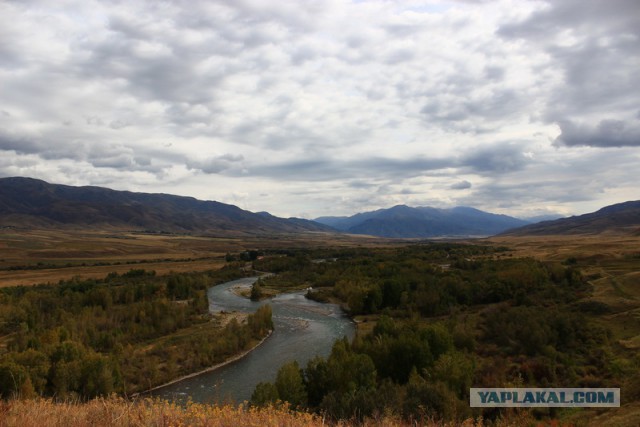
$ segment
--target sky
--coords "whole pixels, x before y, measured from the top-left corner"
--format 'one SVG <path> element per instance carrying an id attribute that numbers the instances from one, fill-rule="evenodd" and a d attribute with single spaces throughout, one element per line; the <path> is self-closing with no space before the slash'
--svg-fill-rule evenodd
<path id="1" fill-rule="evenodd" d="M 335 0 L 186 0 L 182 1 L 0 0 L 0 177 L 27 176 L 58 184 L 103 186 L 119 190 L 176 194 L 233 204 L 247 210 L 307 218 L 329 215 L 346 215 L 398 205 L 443 207 L 470 206 L 491 212 L 523 217 L 555 213 L 566 215 L 587 213 L 614 203 L 640 199 L 640 8 L 638 0 L 471 1 Z"/>

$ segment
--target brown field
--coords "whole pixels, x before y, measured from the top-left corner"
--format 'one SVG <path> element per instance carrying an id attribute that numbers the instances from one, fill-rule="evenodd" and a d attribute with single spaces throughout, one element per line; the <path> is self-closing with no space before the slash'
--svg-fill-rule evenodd
<path id="1" fill-rule="evenodd" d="M 105 266 L 80 266 L 64 268 L 33 270 L 13 271 L 0 271 L 0 287 L 57 283 L 61 280 L 66 280 L 76 277 L 84 279 L 101 279 L 113 272 L 120 274 L 125 273 L 132 269 L 138 269 L 153 270 L 158 274 L 166 274 L 172 272 L 193 272 L 217 269 L 224 265 L 224 260 L 221 258 L 216 259 L 188 261 L 154 262 L 144 262 L 133 264 L 125 264 Z"/>
<path id="2" fill-rule="evenodd" d="M 636 236 L 616 235 L 609 235 L 603 234 L 599 235 L 549 236 L 533 236 L 519 237 L 505 236 L 488 238 L 480 241 L 489 243 L 498 246 L 506 246 L 511 249 L 514 257 L 532 257 L 537 259 L 553 261 L 563 261 L 571 257 L 582 259 L 618 259 L 636 255 L 640 256 L 640 237 Z"/>
<path id="3" fill-rule="evenodd" d="M 376 246 L 393 244 L 387 240 L 367 237 L 310 233 L 302 235 L 280 236 L 235 237 L 145 234 L 133 232 L 2 229 L 0 233 L 0 286 L 32 285 L 43 283 L 56 283 L 61 280 L 75 277 L 86 278 L 101 278 L 112 272 L 123 273 L 133 269 L 155 270 L 159 274 L 173 272 L 203 271 L 220 268 L 223 264 L 225 253 L 238 253 L 248 249 L 305 247 L 314 246 L 348 246 L 369 245 Z M 15 267 L 25 267 L 29 268 L 16 270 Z"/>

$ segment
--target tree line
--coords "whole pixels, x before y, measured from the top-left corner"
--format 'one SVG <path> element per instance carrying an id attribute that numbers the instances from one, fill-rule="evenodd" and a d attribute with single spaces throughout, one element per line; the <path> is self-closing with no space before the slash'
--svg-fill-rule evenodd
<path id="1" fill-rule="evenodd" d="M 213 285 L 237 278 L 244 274 L 236 265 L 222 270 L 203 273 L 187 273 L 156 276 L 155 272 L 135 269 L 121 275 L 112 273 L 102 280 L 87 280 L 73 279 L 53 285 L 5 288 L 0 290 L 0 332 L 4 349 L 0 354 L 0 395 L 4 398 L 15 396 L 54 396 L 62 399 L 71 397 L 85 399 L 114 392 L 130 394 L 164 383 L 177 377 L 210 366 L 246 349 L 273 328 L 270 307 L 266 306 L 253 315 L 243 324 L 233 320 L 223 327 L 215 327 L 208 312 L 207 289 Z"/>
<path id="2" fill-rule="evenodd" d="M 264 271 L 277 270 L 279 274 L 263 281 L 273 287 L 289 287 L 297 280 L 300 287 L 313 287 L 308 296 L 316 300 L 340 302 L 358 321 L 376 323 L 369 333 L 359 333 L 353 342 L 338 340 L 327 358 L 314 358 L 303 368 L 292 362 L 282 367 L 274 383 L 260 383 L 253 393 L 252 403 L 259 406 L 287 400 L 294 406 L 320 412 L 334 419 L 373 417 L 390 413 L 410 419 L 436 418 L 450 420 L 476 415 L 468 406 L 469 387 L 541 386 L 614 386 L 618 384 L 608 358 L 610 333 L 596 324 L 580 302 L 592 290 L 575 266 L 541 262 L 527 258 L 518 259 L 508 256 L 504 248 L 444 243 L 414 245 L 401 248 L 369 249 L 362 248 L 299 253 L 253 261 L 256 268 Z M 483 415 L 490 418 L 498 415 L 500 411 L 485 410 Z"/>

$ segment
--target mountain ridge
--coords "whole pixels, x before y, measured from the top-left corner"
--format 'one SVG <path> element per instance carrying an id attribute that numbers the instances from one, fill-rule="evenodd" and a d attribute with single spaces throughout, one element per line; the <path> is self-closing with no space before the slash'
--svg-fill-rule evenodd
<path id="1" fill-rule="evenodd" d="M 607 206 L 591 213 L 532 224 L 502 233 L 503 236 L 552 235 L 569 235 L 610 233 L 640 235 L 640 200 L 636 201 L 628 201 Z"/>
<path id="2" fill-rule="evenodd" d="M 143 193 L 113 190 L 108 188 L 89 186 L 79 187 L 48 183 L 34 178 L 11 177 L 0 179 L 0 226 L 55 227 L 69 227 L 80 226 L 101 228 L 130 229 L 159 232 L 186 233 L 260 234 L 298 232 L 329 232 L 336 231 L 326 226 L 302 219 L 285 219 L 272 216 L 268 217 L 244 210 L 236 206 L 214 201 L 203 201 L 190 197 L 158 193 Z"/>
<path id="3" fill-rule="evenodd" d="M 0 227 L 57 228 L 83 227 L 157 232 L 180 233 L 242 235 L 263 235 L 272 233 L 339 232 L 393 238 L 470 237 L 482 237 L 494 235 L 518 236 L 535 235 L 562 235 L 611 233 L 640 235 L 640 201 L 628 201 L 604 207 L 592 213 L 530 224 L 526 220 L 485 212 L 475 208 L 462 206 L 446 209 L 400 205 L 356 214 L 351 216 L 326 216 L 310 220 L 298 218 L 279 218 L 267 212 L 250 212 L 236 206 L 214 201 L 203 201 L 192 197 L 158 193 L 142 193 L 116 190 L 95 186 L 79 187 L 48 183 L 38 179 L 22 177 L 0 178 Z"/>
<path id="4" fill-rule="evenodd" d="M 390 208 L 360 213 L 347 217 L 319 217 L 314 220 L 342 231 L 354 234 L 365 234 L 383 237 L 396 238 L 453 237 L 487 236 L 500 233 L 508 229 L 522 226 L 528 224 L 526 221 L 500 214 L 495 214 L 482 211 L 475 208 L 462 206 L 446 209 L 427 207 L 411 207 L 404 205 L 397 205 Z"/>

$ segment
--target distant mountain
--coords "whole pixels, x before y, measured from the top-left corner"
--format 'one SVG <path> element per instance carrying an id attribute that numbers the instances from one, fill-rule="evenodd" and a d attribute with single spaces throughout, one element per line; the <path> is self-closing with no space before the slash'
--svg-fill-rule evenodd
<path id="1" fill-rule="evenodd" d="M 494 235 L 512 228 L 520 227 L 529 223 L 512 217 L 484 212 L 470 207 L 457 207 L 449 209 L 441 209 L 429 207 L 409 207 L 402 204 L 391 208 L 362 213 L 347 217 L 322 217 L 314 220 L 338 230 L 354 234 L 363 234 L 396 238 L 421 238 L 445 236 L 452 237 L 485 236 Z"/>
<path id="2" fill-rule="evenodd" d="M 546 214 L 544 215 L 540 215 L 528 217 L 520 218 L 527 222 L 532 224 L 537 223 L 544 221 L 549 221 L 558 219 L 563 218 L 563 215 L 557 214 Z"/>
<path id="3" fill-rule="evenodd" d="M 80 227 L 137 230 L 160 232 L 243 234 L 295 233 L 299 232 L 336 231 L 324 225 L 301 219 L 285 219 L 243 210 L 235 206 L 213 201 L 201 201 L 194 198 L 162 194 L 154 194 L 119 191 L 98 187 L 77 187 L 53 184 L 30 178 L 0 178 L 0 226 L 37 227 Z"/>
<path id="4" fill-rule="evenodd" d="M 567 235 L 611 233 L 624 234 L 640 235 L 640 201 L 630 201 L 605 207 L 597 211 L 592 213 L 549 221 L 545 221 L 506 232 L 504 235 L 522 236 L 533 235 Z"/>

